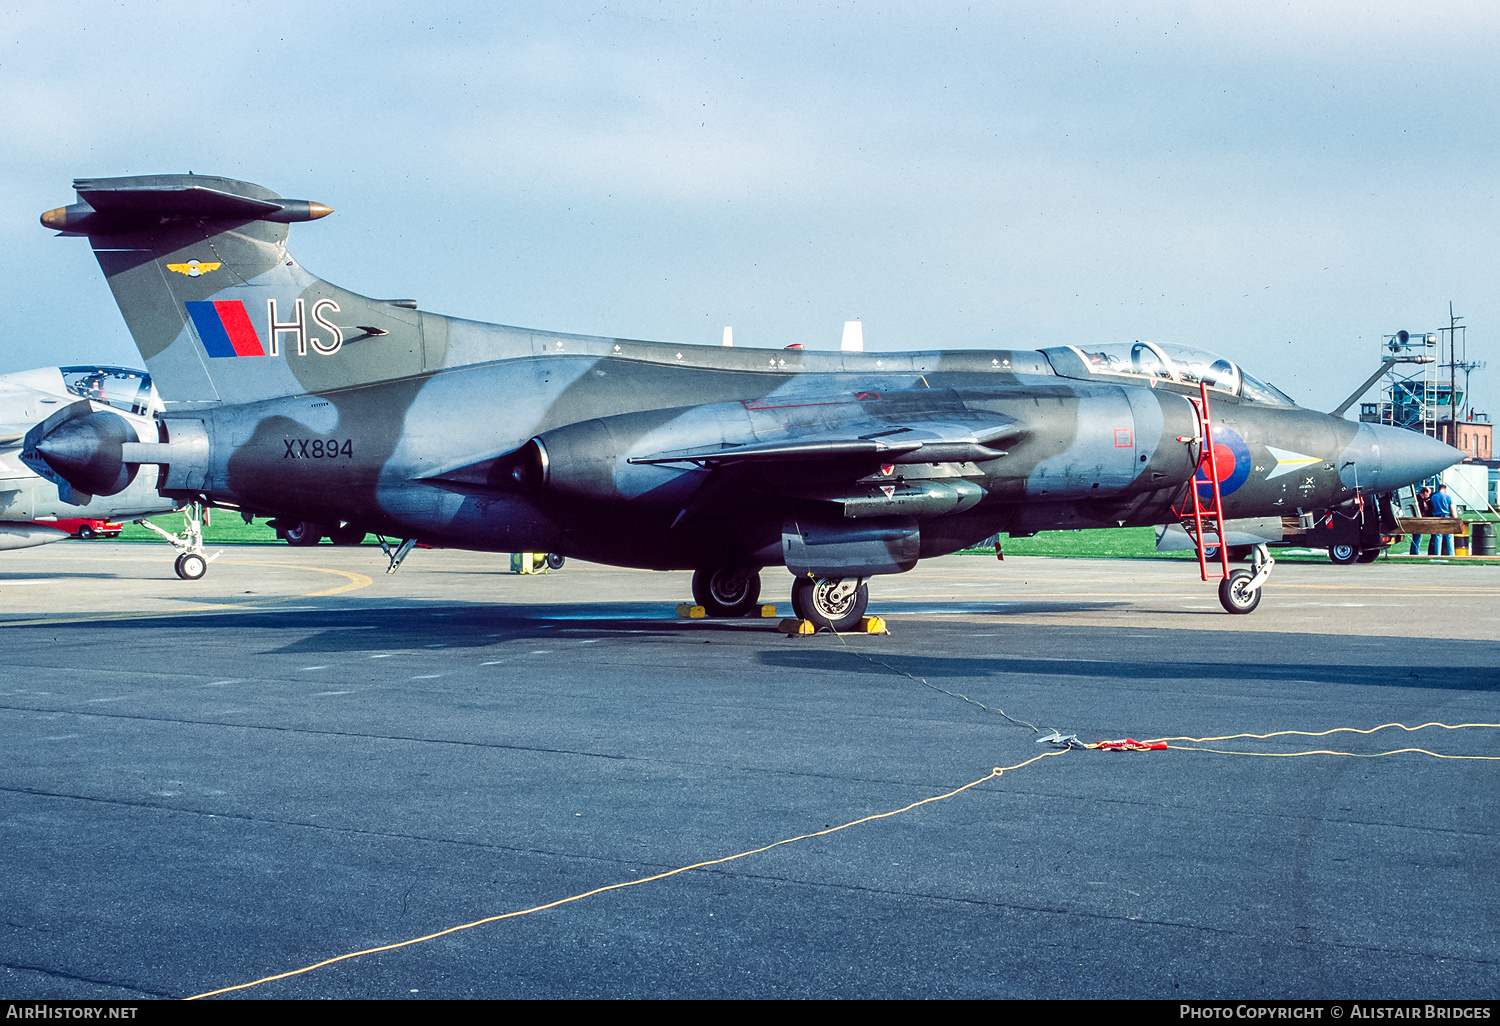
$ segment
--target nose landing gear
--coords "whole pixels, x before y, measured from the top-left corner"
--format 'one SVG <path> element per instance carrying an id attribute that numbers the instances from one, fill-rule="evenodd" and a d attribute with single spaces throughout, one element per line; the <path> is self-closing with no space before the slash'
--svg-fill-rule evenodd
<path id="1" fill-rule="evenodd" d="M 180 552 L 173 565 L 176 575 L 185 580 L 198 580 L 205 576 L 209 563 L 218 557 L 219 553 L 207 557 L 204 550 L 202 529 L 209 519 L 208 506 L 193 502 L 183 508 L 184 528 L 181 535 L 176 535 L 164 530 L 148 520 L 141 519 L 134 522 L 160 536 Z"/>
<path id="2" fill-rule="evenodd" d="M 1274 562 L 1266 545 L 1255 545 L 1251 570 L 1236 569 L 1220 582 L 1218 593 L 1221 604 L 1226 611 L 1236 614 L 1248 614 L 1257 607 L 1261 597 L 1261 588 L 1269 574 Z"/>
<path id="3" fill-rule="evenodd" d="M 1234 570 L 1220 582 L 1220 603 L 1228 612 L 1239 613 L 1253 612 L 1260 603 L 1260 587 L 1271 574 L 1271 569 L 1277 561 L 1271 558 L 1271 550 L 1261 544 L 1257 544 L 1253 564 L 1249 570 Z"/>

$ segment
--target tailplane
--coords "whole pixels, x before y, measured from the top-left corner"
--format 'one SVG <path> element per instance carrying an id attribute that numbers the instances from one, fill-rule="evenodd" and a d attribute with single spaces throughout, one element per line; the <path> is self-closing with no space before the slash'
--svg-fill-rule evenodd
<path id="1" fill-rule="evenodd" d="M 376 301 L 334 286 L 304 270 L 286 250 L 289 223 L 326 217 L 332 208 L 312 201 L 286 199 L 256 184 L 194 174 L 75 180 L 79 202 L 42 214 L 42 224 L 65 234 L 87 236 L 129 328 L 163 399 L 172 407 L 247 402 L 409 376 L 427 369 L 422 316 L 411 301 Z"/>

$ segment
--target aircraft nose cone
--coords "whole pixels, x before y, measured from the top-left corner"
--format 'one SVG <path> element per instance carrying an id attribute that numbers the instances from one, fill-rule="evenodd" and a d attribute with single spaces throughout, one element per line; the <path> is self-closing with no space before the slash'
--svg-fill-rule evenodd
<path id="1" fill-rule="evenodd" d="M 1386 492 L 1422 481 L 1465 459 L 1467 454 L 1439 440 L 1415 431 L 1386 425 L 1361 423 L 1354 438 L 1339 459 L 1340 478 L 1347 487 L 1357 486 L 1367 491 Z"/>

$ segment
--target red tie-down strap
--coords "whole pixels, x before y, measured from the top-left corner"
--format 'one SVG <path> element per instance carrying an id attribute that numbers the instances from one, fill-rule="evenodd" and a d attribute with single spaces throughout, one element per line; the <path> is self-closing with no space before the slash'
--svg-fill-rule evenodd
<path id="1" fill-rule="evenodd" d="M 1166 750 L 1169 746 L 1163 742 L 1150 743 L 1138 741 L 1131 738 L 1101 741 L 1087 746 L 1092 749 L 1110 751 L 1141 751 Z"/>

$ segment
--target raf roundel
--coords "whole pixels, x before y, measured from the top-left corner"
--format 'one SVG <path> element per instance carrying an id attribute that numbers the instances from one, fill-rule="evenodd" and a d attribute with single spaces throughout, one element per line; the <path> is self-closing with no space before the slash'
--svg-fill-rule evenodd
<path id="1" fill-rule="evenodd" d="M 1220 427 L 1213 430 L 1215 460 L 1221 495 L 1228 496 L 1238 490 L 1248 479 L 1251 468 L 1251 455 L 1247 443 L 1234 429 Z M 1212 493 L 1205 468 L 1200 468 L 1194 478 L 1198 483 L 1200 496 L 1206 501 Z"/>

